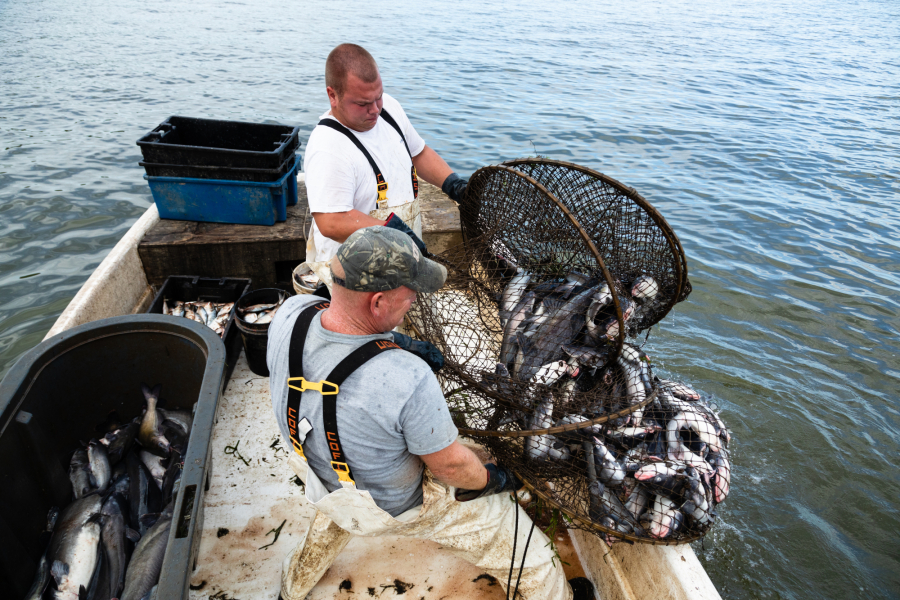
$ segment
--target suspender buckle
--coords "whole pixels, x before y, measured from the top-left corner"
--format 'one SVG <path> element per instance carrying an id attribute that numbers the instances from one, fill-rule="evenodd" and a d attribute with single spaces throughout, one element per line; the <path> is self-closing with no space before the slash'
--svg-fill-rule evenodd
<path id="1" fill-rule="evenodd" d="M 379 172 L 376 176 L 377 184 L 377 192 L 378 196 L 377 203 L 382 203 L 387 202 L 388 198 L 387 197 L 388 185 L 381 174 Z M 387 206 L 380 206 L 379 204 L 378 208 L 383 208 Z"/>
<path id="2" fill-rule="evenodd" d="M 336 395 L 339 391 L 339 386 L 325 380 L 322 380 L 318 382 L 311 382 L 302 377 L 288 377 L 288 387 L 295 390 L 302 392 L 309 390 L 314 390 L 319 392 L 323 395 Z M 291 381 L 297 381 L 301 382 L 299 387 L 290 384 Z"/>
<path id="3" fill-rule="evenodd" d="M 335 461 L 331 461 L 331 466 L 337 475 L 340 482 L 350 483 L 355 485 L 355 481 L 350 478 L 349 472 L 349 468 L 347 463 Z"/>

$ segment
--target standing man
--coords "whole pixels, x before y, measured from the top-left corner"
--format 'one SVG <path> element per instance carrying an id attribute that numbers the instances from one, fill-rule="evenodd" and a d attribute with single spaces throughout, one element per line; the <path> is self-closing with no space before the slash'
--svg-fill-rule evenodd
<path id="1" fill-rule="evenodd" d="M 307 261 L 330 288 L 329 261 L 349 235 L 360 228 L 383 225 L 411 235 L 421 251 L 427 251 L 422 241 L 417 176 L 439 187 L 458 203 L 464 194 L 467 181 L 458 176 L 436 152 L 427 146 L 411 124 L 399 102 L 384 92 L 377 64 L 369 52 L 356 44 L 341 44 L 332 50 L 326 61 L 325 78 L 330 110 L 324 114 L 309 138 L 304 164 L 309 205 L 313 219 L 312 234 L 307 244 Z"/>
<path id="2" fill-rule="evenodd" d="M 574 595 L 545 535 L 538 529 L 526 536 L 531 529 L 529 517 L 507 494 L 522 486 L 502 465 L 482 465 L 475 455 L 456 441 L 457 433 L 436 377 L 420 358 L 393 345 L 390 330 L 401 322 L 419 293 L 432 293 L 444 285 L 447 269 L 425 257 L 406 233 L 377 225 L 352 232 L 330 263 L 333 280 L 331 304 L 311 294 L 296 296 L 285 302 L 270 326 L 267 357 L 273 406 L 281 433 L 296 451 L 288 462 L 306 485 L 306 498 L 318 511 L 307 532 L 283 563 L 281 596 L 285 600 L 303 600 L 353 536 L 397 535 L 436 541 L 445 549 L 479 566 L 506 587 L 512 561 L 517 569 L 525 557 L 518 590 L 522 600 L 570 600 Z M 581 577 L 577 598 L 594 598 L 591 584 Z"/>

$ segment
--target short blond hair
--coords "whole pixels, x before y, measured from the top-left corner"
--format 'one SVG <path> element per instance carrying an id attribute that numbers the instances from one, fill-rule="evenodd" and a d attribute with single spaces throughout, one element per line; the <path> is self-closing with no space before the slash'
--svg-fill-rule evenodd
<path id="1" fill-rule="evenodd" d="M 334 48 L 327 57 L 325 72 L 326 86 L 331 87 L 339 97 L 343 94 L 348 75 L 351 73 L 366 83 L 373 83 L 379 76 L 377 64 L 371 54 L 359 45 L 348 43 L 343 43 Z"/>

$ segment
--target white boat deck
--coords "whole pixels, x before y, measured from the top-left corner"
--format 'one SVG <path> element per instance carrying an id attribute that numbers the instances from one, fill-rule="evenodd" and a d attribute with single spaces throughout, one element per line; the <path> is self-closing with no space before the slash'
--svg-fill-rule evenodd
<path id="1" fill-rule="evenodd" d="M 211 487 L 205 497 L 203 530 L 196 570 L 192 577 L 191 600 L 276 600 L 279 588 L 281 563 L 312 516 L 312 509 L 306 504 L 286 462 L 269 400 L 267 379 L 252 375 L 242 357 L 219 404 L 213 438 Z M 311 599 L 357 597 L 392 597 L 452 599 L 503 597 L 500 586 L 483 577 L 473 565 L 457 560 L 432 542 L 384 538 L 354 538 L 310 595 Z M 717 600 L 721 598 L 690 546 L 615 545 L 611 550 L 598 537 L 575 530 L 557 541 L 570 577 L 584 573 L 595 583 L 600 600 Z M 48 336 L 93 320 L 142 312 L 153 296 L 136 249 L 144 233 L 160 218 L 152 205 L 102 262 L 55 323 Z M 261 548 L 275 539 L 271 532 L 285 522 L 277 541 L 267 548 Z M 225 450 L 235 446 L 247 464 Z"/>

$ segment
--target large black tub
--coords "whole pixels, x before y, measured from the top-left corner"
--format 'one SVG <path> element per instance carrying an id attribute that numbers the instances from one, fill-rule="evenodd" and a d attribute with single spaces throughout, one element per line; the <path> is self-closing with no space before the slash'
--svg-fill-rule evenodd
<path id="1" fill-rule="evenodd" d="M 161 384 L 166 407 L 190 410 L 197 405 L 157 596 L 159 600 L 187 599 L 190 574 L 196 559 L 202 527 L 202 507 L 210 461 L 210 439 L 225 366 L 224 346 L 213 331 L 199 323 L 157 315 L 135 315 L 95 321 L 69 330 L 44 341 L 21 358 L 0 384 L 0 583 L 0 598 L 21 598 L 29 590 L 40 556 L 39 538 L 51 506 L 65 506 L 73 499 L 67 463 L 80 442 L 96 435 L 94 429 L 114 408 L 124 419 L 139 415 L 144 405 L 140 383 Z"/>

